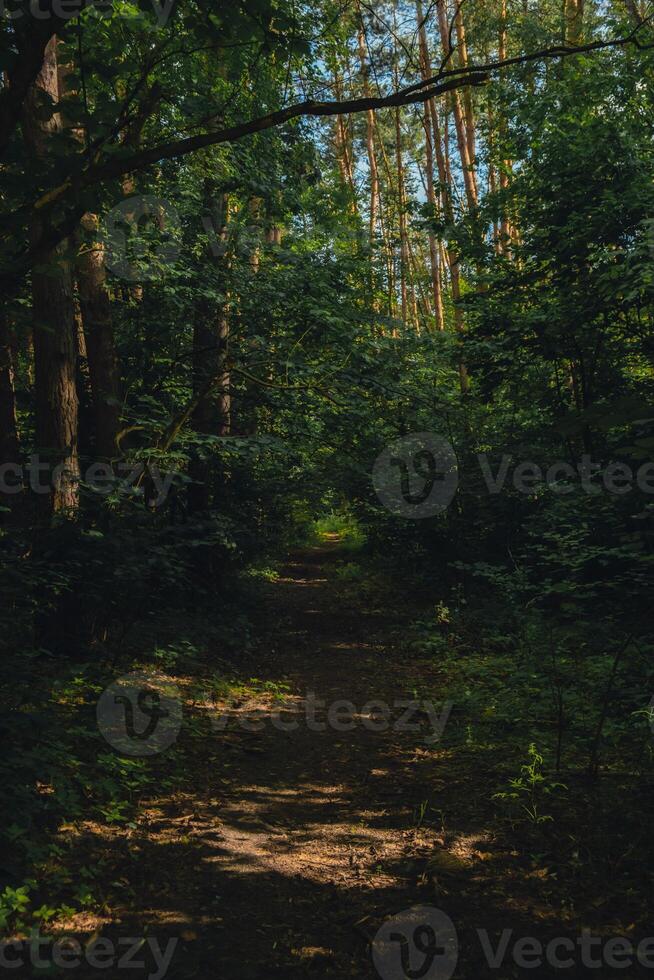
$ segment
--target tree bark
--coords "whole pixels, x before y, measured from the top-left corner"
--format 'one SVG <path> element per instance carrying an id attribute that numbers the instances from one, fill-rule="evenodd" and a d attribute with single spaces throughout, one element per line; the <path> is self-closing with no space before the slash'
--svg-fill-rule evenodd
<path id="1" fill-rule="evenodd" d="M 500 10 L 501 16 L 499 42 L 499 48 L 498 52 L 500 60 L 506 60 L 507 56 L 507 0 L 500 0 L 501 6 Z M 512 237 L 512 229 L 506 209 L 506 200 L 503 205 L 500 229 L 500 247 L 502 252 L 509 251 Z M 509 187 L 512 167 L 512 161 L 505 158 L 502 163 L 499 176 L 500 182 L 500 188 L 504 193 L 505 198 Z M 504 143 L 506 127 L 504 120 L 500 119 L 499 133 L 501 142 Z"/>
<path id="2" fill-rule="evenodd" d="M 452 91 L 452 107 L 466 195 L 469 210 L 476 210 L 478 199 L 474 157 L 470 151 L 470 144 L 474 142 L 474 126 L 471 119 L 466 119 L 458 91 Z M 450 61 L 454 53 L 451 35 L 451 25 L 448 19 L 446 0 L 438 0 L 438 21 L 442 45 L 445 58 Z"/>
<path id="3" fill-rule="evenodd" d="M 434 217 L 438 214 L 439 204 L 435 189 L 434 178 L 435 169 L 433 138 L 432 115 L 437 111 L 433 99 L 426 103 L 423 122 L 425 130 L 426 172 L 426 183 L 427 199 L 434 213 Z M 436 328 L 440 331 L 444 330 L 444 318 L 438 242 L 434 232 L 430 231 L 428 236 L 432 290 Z M 416 8 L 418 21 L 421 73 L 423 80 L 430 77 L 431 69 L 428 44 L 421 0 L 417 0 Z"/>
<path id="4" fill-rule="evenodd" d="M 375 145 L 375 113 L 369 109 L 366 114 L 366 145 L 369 170 L 370 192 L 369 221 L 369 235 L 371 243 L 375 242 L 380 201 L 380 184 Z M 363 94 L 365 98 L 370 98 L 369 69 L 366 51 L 365 31 L 361 13 L 359 8 L 358 46 L 361 71 Z"/>
<path id="5" fill-rule="evenodd" d="M 404 174 L 401 129 L 400 108 L 395 108 L 395 138 L 396 160 L 397 200 L 400 244 L 400 281 L 401 311 L 403 323 L 407 325 L 409 312 L 407 279 L 409 263 L 409 255 L 405 197 Z"/>
<path id="6" fill-rule="evenodd" d="M 78 455 L 78 401 L 76 387 L 77 350 L 72 276 L 68 241 L 64 240 L 46 255 L 43 264 L 32 271 L 36 400 L 36 447 L 46 455 L 48 493 L 40 496 L 41 505 L 38 509 L 45 519 L 57 513 L 75 511 L 78 505 L 79 462 Z M 43 108 L 59 101 L 57 69 L 57 40 L 54 36 L 46 47 L 43 66 L 25 102 L 24 135 L 28 153 L 37 162 L 48 156 L 51 139 L 61 128 L 61 121 L 57 114 L 44 118 Z M 32 241 L 38 241 L 48 232 L 39 218 L 33 218 L 31 230 Z"/>
<path id="7" fill-rule="evenodd" d="M 107 287 L 104 248 L 97 235 L 99 222 L 97 215 L 87 213 L 82 220 L 82 230 L 86 238 L 77 254 L 76 270 L 93 404 L 95 453 L 104 460 L 111 460 L 117 453 L 116 438 L 120 429 L 121 393 L 110 298 Z"/>
<path id="8" fill-rule="evenodd" d="M 473 167 L 472 175 L 475 186 L 476 197 L 478 197 L 475 163 L 476 159 L 476 136 L 473 103 L 471 90 L 467 87 L 463 92 L 463 105 L 468 157 Z M 467 68 L 469 63 L 465 27 L 463 17 L 463 5 L 459 2 L 456 9 L 455 24 L 459 55 L 458 61 L 461 67 Z"/>
<path id="9" fill-rule="evenodd" d="M 584 0 L 564 0 L 563 6 L 564 24 L 564 43 L 572 45 L 579 45 L 582 40 L 583 30 Z"/>

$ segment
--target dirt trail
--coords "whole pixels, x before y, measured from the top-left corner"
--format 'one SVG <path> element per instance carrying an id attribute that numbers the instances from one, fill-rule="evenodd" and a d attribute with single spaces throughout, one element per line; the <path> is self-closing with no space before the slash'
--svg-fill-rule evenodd
<path id="1" fill-rule="evenodd" d="M 446 842 L 432 811 L 429 825 L 420 817 L 423 803 L 433 803 L 443 785 L 438 746 L 429 746 L 430 718 L 411 716 L 413 731 L 398 731 L 393 723 L 371 730 L 370 714 L 361 710 L 375 699 L 390 705 L 417 697 L 415 672 L 387 647 L 393 612 L 368 612 L 356 598 L 356 584 L 344 603 L 334 584 L 338 546 L 331 544 L 291 560 L 276 582 L 270 583 L 262 618 L 269 624 L 265 663 L 257 653 L 258 677 L 288 679 L 292 693 L 278 719 L 295 730 L 285 732 L 273 719 L 274 706 L 263 708 L 254 731 L 245 730 L 238 709 L 194 764 L 194 792 L 162 800 L 147 808 L 132 841 L 124 873 L 136 895 L 120 926 L 123 934 L 129 921 L 133 935 L 182 936 L 167 977 L 236 980 L 306 977 L 375 977 L 369 942 L 387 916 L 414 905 L 435 902 L 435 883 L 426 872 L 428 859 Z M 335 731 L 326 721 L 326 707 L 345 700 L 357 707 L 349 731 Z M 317 698 L 311 715 L 301 701 L 312 694 Z M 434 689 L 437 681 L 421 674 L 421 680 Z"/>

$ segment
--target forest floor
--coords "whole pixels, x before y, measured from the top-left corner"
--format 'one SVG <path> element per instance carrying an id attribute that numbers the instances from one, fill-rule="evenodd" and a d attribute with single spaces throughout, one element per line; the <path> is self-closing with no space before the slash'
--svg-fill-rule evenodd
<path id="1" fill-rule="evenodd" d="M 155 937 L 162 948 L 170 938 L 177 942 L 166 976 L 171 980 L 270 980 L 274 977 L 375 977 L 375 936 L 388 918 L 425 904 L 445 911 L 457 926 L 460 949 L 459 966 L 435 962 L 426 980 L 493 977 L 500 980 L 526 975 L 509 960 L 494 969 L 487 964 L 477 929 L 487 929 L 494 948 L 503 929 L 514 929 L 514 937 L 574 934 L 574 914 L 557 903 L 555 875 L 547 858 L 529 853 L 529 844 L 513 849 L 509 834 L 493 820 L 493 774 L 467 765 L 432 736 L 447 699 L 436 661 L 401 657 L 395 649 L 402 613 L 372 603 L 335 573 L 343 557 L 335 540 L 291 557 L 278 576 L 265 583 L 260 616 L 261 641 L 251 655 L 261 694 L 227 699 L 210 733 L 194 739 L 185 757 L 185 786 L 147 796 L 130 827 L 88 827 L 79 840 L 80 863 L 100 859 L 115 888 L 103 914 L 83 913 L 65 927 L 69 934 Z M 412 711 L 408 731 L 398 724 L 403 701 L 421 702 L 428 691 L 437 711 Z M 389 959 L 380 965 L 382 980 L 400 980 L 404 975 Z M 133 970 L 127 966 L 115 975 L 126 978 L 158 975 L 153 966 Z M 391 708 L 391 722 L 381 722 L 371 701 L 383 702 Z M 527 971 L 531 977 L 552 976 L 551 966 Z M 137 957 L 151 963 L 146 946 Z"/>

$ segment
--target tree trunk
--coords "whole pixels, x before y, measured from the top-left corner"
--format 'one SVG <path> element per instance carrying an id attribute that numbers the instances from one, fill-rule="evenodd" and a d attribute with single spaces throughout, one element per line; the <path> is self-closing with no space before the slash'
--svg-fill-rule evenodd
<path id="1" fill-rule="evenodd" d="M 584 0 L 564 0 L 563 10 L 564 18 L 564 43 L 572 45 L 578 45 L 582 42 L 583 28 Z"/>
<path id="2" fill-rule="evenodd" d="M 499 41 L 499 61 L 507 60 L 507 0 L 501 0 L 501 21 Z M 502 251 L 509 251 L 512 237 L 512 231 L 508 215 L 506 211 L 506 201 L 504 201 L 500 228 L 501 246 Z M 512 166 L 512 161 L 504 158 L 500 172 L 500 189 L 504 192 L 508 191 Z M 500 119 L 499 133 L 501 142 L 504 143 L 506 127 L 504 120 Z"/>
<path id="3" fill-rule="evenodd" d="M 354 175 L 353 153 L 348 125 L 343 115 L 337 115 L 335 119 L 335 136 L 336 156 L 343 183 L 348 187 L 351 195 L 350 209 L 352 213 L 357 213 L 357 199 Z M 342 80 L 339 71 L 335 67 L 334 72 L 334 90 L 337 101 L 342 101 L 344 97 Z"/>
<path id="4" fill-rule="evenodd" d="M 41 265 L 32 271 L 36 399 L 36 447 L 46 455 L 48 492 L 42 495 L 41 514 L 45 520 L 53 514 L 74 511 L 78 505 L 79 462 L 78 457 L 78 403 L 76 387 L 76 369 L 77 351 L 72 277 L 68 242 L 64 241 L 47 255 Z M 59 100 L 57 72 L 57 40 L 53 37 L 46 48 L 44 64 L 25 103 L 24 134 L 29 155 L 35 160 L 42 160 L 48 156 L 51 137 L 61 129 L 61 122 L 57 114 L 44 118 L 43 108 Z M 34 242 L 39 241 L 45 230 L 37 217 L 32 223 L 31 234 Z"/>
<path id="5" fill-rule="evenodd" d="M 93 404 L 94 420 L 95 451 L 97 456 L 106 460 L 114 458 L 117 452 L 116 439 L 119 431 L 121 409 L 118 361 L 116 351 L 110 299 L 107 288 L 103 245 L 97 240 L 98 216 L 87 213 L 82 220 L 82 229 L 88 239 L 82 244 L 77 256 L 76 269 Z"/>
<path id="6" fill-rule="evenodd" d="M 405 327 L 411 318 L 415 319 L 415 294 L 413 290 L 410 304 L 409 299 L 408 281 L 410 273 L 410 256 L 406 202 L 405 174 L 401 122 L 401 108 L 397 105 L 394 110 L 397 200 L 400 246 L 400 287 L 402 319 Z M 399 63 L 397 41 L 395 39 L 393 66 L 395 90 L 399 90 Z M 397 26 L 394 7 L 394 37 L 397 38 Z"/>
<path id="7" fill-rule="evenodd" d="M 380 200 L 380 184 L 375 145 L 375 113 L 369 109 L 366 119 L 366 144 L 369 169 L 370 191 L 369 224 L 369 233 L 371 244 L 375 242 Z M 366 54 L 365 32 L 360 10 L 359 11 L 360 23 L 358 33 L 358 42 L 362 81 L 363 98 L 370 98 L 369 69 Z"/>
<path id="8" fill-rule="evenodd" d="M 474 162 L 474 158 L 470 152 L 470 142 L 474 142 L 474 128 L 471 119 L 467 121 L 463 109 L 459 92 L 455 90 L 452 94 L 451 100 L 465 189 L 468 206 L 471 210 L 476 210 L 478 199 Z M 446 0 L 438 0 L 438 21 L 444 55 L 446 59 L 451 60 L 453 53 L 453 47 L 451 43 L 450 28 L 446 6 Z"/>
<path id="9" fill-rule="evenodd" d="M 478 189 L 476 183 L 476 172 L 475 168 L 476 152 L 476 139 L 474 113 L 472 99 L 472 90 L 469 86 L 463 89 L 463 105 L 468 157 L 473 167 L 472 175 L 475 186 L 475 194 L 478 198 Z M 455 23 L 459 54 L 459 66 L 468 68 L 468 53 L 463 14 L 463 7 L 462 3 L 457 3 Z"/>
<path id="10" fill-rule="evenodd" d="M 229 318 L 225 307 L 217 309 L 202 299 L 197 306 L 193 337 L 193 396 L 200 399 L 192 415 L 194 430 L 200 434 L 223 436 L 229 435 L 231 428 L 231 396 L 229 391 L 230 381 L 228 362 L 230 329 Z M 189 488 L 189 509 L 195 513 L 210 510 L 211 504 L 210 469 L 204 460 L 198 458 L 192 461 L 189 471 L 192 482 Z M 229 195 L 222 194 L 217 204 L 207 193 L 206 205 L 213 212 L 214 228 L 220 228 L 220 238 L 223 243 L 227 241 L 227 227 L 229 219 Z M 212 379 L 219 377 L 219 381 L 205 397 L 200 396 Z M 228 264 L 228 257 L 225 249 L 219 260 L 226 273 Z"/>
<path id="11" fill-rule="evenodd" d="M 407 325 L 409 310 L 407 280 L 409 264 L 409 256 L 404 183 L 404 171 L 402 147 L 400 107 L 395 108 L 395 136 L 397 191 L 397 202 L 399 226 L 400 248 L 400 280 L 401 308 L 403 324 Z"/>
<path id="12" fill-rule="evenodd" d="M 454 210 L 452 198 L 452 182 L 450 170 L 447 140 L 443 141 L 440 129 L 436 105 L 434 99 L 427 102 L 432 129 L 433 143 L 435 151 L 440 183 L 443 189 L 442 201 L 445 221 L 451 226 L 454 222 Z M 454 326 L 457 333 L 462 335 L 464 331 L 463 311 L 460 306 L 461 296 L 461 286 L 459 256 L 454 248 L 448 243 L 447 254 L 453 304 Z M 459 366 L 460 389 L 463 393 L 467 392 L 469 385 L 469 380 L 466 366 L 461 359 Z M 425 56 L 429 65 L 429 52 L 427 47 L 425 51 Z"/>
<path id="13" fill-rule="evenodd" d="M 433 138 L 431 118 L 436 109 L 433 98 L 427 103 L 423 120 L 425 131 L 426 169 L 426 183 L 427 199 L 434 212 L 435 217 L 438 213 L 438 202 L 435 190 L 434 177 L 435 170 Z M 444 330 L 444 317 L 438 244 L 434 231 L 429 231 L 429 248 L 431 277 L 436 327 L 439 331 Z M 421 0 L 417 0 L 417 12 L 419 35 L 421 76 L 425 80 L 430 77 L 431 70 L 428 45 Z"/>

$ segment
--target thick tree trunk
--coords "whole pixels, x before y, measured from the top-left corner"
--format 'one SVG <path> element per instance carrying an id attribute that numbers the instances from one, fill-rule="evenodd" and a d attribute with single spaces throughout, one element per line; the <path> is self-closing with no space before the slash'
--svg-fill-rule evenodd
<path id="1" fill-rule="evenodd" d="M 72 277 L 68 242 L 64 241 L 50 252 L 43 264 L 32 272 L 36 399 L 36 439 L 38 450 L 46 455 L 48 493 L 41 496 L 43 518 L 54 513 L 75 511 L 78 504 L 79 461 L 78 456 L 78 403 L 76 387 L 76 371 L 77 351 Z M 25 103 L 24 132 L 28 153 L 37 161 L 48 156 L 51 137 L 59 131 L 61 123 L 57 114 L 44 119 L 43 107 L 59 100 L 57 72 L 57 40 L 53 37 L 46 48 L 44 64 Z M 31 231 L 34 242 L 39 241 L 45 230 L 40 221 L 35 218 Z"/>
<path id="2" fill-rule="evenodd" d="M 97 240 L 98 216 L 88 213 L 82 220 L 82 229 L 87 239 L 81 245 L 76 262 L 76 270 L 94 412 L 95 453 L 98 457 L 109 460 L 115 457 L 117 452 L 116 440 L 120 425 L 120 385 L 110 299 L 107 288 L 103 245 Z"/>

